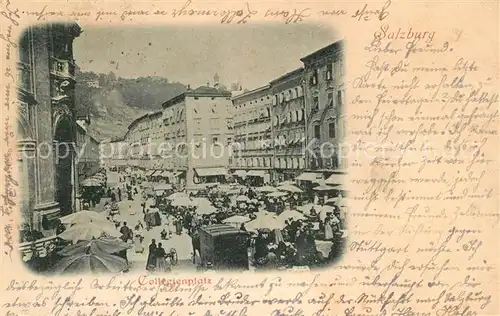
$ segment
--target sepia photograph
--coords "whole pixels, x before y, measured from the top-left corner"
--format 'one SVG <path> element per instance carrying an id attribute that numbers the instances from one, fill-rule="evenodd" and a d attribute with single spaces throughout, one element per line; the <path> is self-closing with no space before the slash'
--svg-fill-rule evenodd
<path id="1" fill-rule="evenodd" d="M 228 28 L 220 26 L 85 27 L 75 22 L 36 24 L 25 29 L 19 41 L 19 70 L 17 138 L 20 206 L 20 254 L 27 268 L 42 275 L 147 273 L 160 274 L 175 271 L 306 271 L 330 267 L 343 258 L 348 232 L 347 154 L 343 146 L 347 135 L 344 39 L 332 29 L 313 24 L 266 24 Z"/>

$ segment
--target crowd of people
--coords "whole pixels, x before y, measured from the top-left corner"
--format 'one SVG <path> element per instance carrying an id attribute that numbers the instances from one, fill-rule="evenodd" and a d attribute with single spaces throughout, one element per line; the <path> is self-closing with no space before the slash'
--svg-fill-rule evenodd
<path id="1" fill-rule="evenodd" d="M 168 259 L 170 255 L 163 247 L 172 236 L 186 233 L 191 237 L 194 263 L 200 254 L 200 243 L 198 229 L 204 226 L 226 223 L 228 218 L 235 216 L 247 216 L 250 223 L 263 211 L 279 216 L 284 211 L 301 207 L 308 204 L 313 204 L 302 218 L 288 218 L 280 229 L 249 229 L 246 222 L 236 224 L 240 230 L 249 232 L 252 237 L 248 245 L 250 254 L 249 259 L 252 265 L 257 268 L 271 268 L 287 266 L 321 266 L 334 260 L 342 253 L 344 239 L 342 231 L 345 227 L 345 219 L 341 214 L 341 209 L 336 205 L 332 205 L 331 210 L 322 218 L 320 214 L 326 200 L 297 193 L 289 194 L 286 198 L 273 197 L 250 186 L 220 185 L 208 186 L 195 192 L 187 193 L 184 187 L 174 186 L 170 190 L 156 191 L 145 190 L 146 179 L 132 177 L 122 174 L 118 186 L 107 188 L 105 193 L 109 200 L 104 207 L 108 220 L 114 223 L 121 234 L 122 241 L 130 243 L 134 252 L 138 254 L 147 254 L 146 270 L 151 271 L 167 271 L 171 269 Z M 128 210 L 118 210 L 118 202 L 125 198 L 129 200 L 140 200 L 140 211 L 129 205 L 129 215 L 135 215 L 140 212 L 137 222 L 131 223 L 121 221 L 120 215 Z M 206 201 L 205 206 L 212 207 L 212 211 L 204 212 L 204 208 L 198 203 L 176 205 L 169 197 L 176 193 L 184 194 L 191 201 Z M 144 232 L 159 226 L 161 230 L 148 247 L 144 243 Z M 328 243 L 329 251 L 320 251 L 317 245 L 319 241 Z M 121 255 L 126 259 L 126 251 Z"/>

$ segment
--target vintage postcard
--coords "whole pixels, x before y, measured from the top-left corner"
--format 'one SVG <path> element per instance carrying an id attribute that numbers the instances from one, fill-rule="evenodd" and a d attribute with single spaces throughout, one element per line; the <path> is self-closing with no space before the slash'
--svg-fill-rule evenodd
<path id="1" fill-rule="evenodd" d="M 259 1 L 4 1 L 0 3 L 2 157 L 1 180 L 2 209 L 0 306 L 2 315 L 107 316 L 260 315 L 283 316 L 424 316 L 462 316 L 499 315 L 499 229 L 498 184 L 499 54 L 498 1 L 467 2 L 447 1 L 408 2 L 402 1 L 339 2 Z"/>

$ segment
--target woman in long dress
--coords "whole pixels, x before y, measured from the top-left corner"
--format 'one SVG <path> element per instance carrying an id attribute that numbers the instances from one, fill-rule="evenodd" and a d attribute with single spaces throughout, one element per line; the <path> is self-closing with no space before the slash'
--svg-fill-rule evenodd
<path id="1" fill-rule="evenodd" d="M 150 271 L 154 271 L 154 270 L 156 266 L 156 250 L 157 248 L 155 240 L 156 239 L 152 239 L 151 243 L 149 246 L 149 250 L 147 262 L 146 270 Z"/>
<path id="2" fill-rule="evenodd" d="M 135 226 L 134 239 L 135 252 L 141 254 L 144 252 L 144 248 L 143 243 L 144 239 L 142 229 L 142 223 L 138 222 L 139 223 Z"/>
<path id="3" fill-rule="evenodd" d="M 166 236 L 168 240 L 171 237 L 172 233 L 172 220 L 170 215 L 168 214 L 166 215 L 164 226 L 165 224 L 165 229 L 167 236 Z"/>
<path id="4" fill-rule="evenodd" d="M 156 272 L 166 272 L 170 270 L 170 268 L 167 263 L 166 258 L 166 253 L 160 242 L 156 250 Z"/>
<path id="5" fill-rule="evenodd" d="M 331 214 L 328 214 L 326 218 L 325 217 L 324 228 L 325 240 L 332 240 L 333 238 L 333 225 L 332 218 Z"/>

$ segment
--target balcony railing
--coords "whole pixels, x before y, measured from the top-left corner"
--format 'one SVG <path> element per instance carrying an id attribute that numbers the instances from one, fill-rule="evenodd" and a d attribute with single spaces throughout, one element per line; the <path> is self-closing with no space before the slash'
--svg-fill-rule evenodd
<path id="1" fill-rule="evenodd" d="M 47 237 L 31 242 L 24 242 L 19 245 L 19 250 L 23 256 L 28 255 L 30 257 L 36 252 L 37 255 L 43 257 L 52 251 L 55 250 L 57 238 L 54 234 L 54 236 Z"/>

